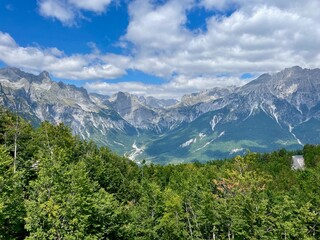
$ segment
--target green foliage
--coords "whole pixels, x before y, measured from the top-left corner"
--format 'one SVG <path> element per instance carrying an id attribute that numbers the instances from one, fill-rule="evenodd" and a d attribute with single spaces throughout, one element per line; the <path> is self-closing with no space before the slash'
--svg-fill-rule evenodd
<path id="1" fill-rule="evenodd" d="M 304 146 L 304 153 L 305 162 L 308 167 L 316 167 L 320 162 L 320 146 L 309 145 L 309 144 Z"/>
<path id="2" fill-rule="evenodd" d="M 64 125 L 54 126 L 46 122 L 34 129 L 22 119 L 0 109 L 0 239 L 164 239 L 320 239 L 320 146 L 306 145 L 301 153 L 305 156 L 307 168 L 303 171 L 292 171 L 291 166 L 291 158 L 294 153 L 282 150 L 266 154 L 250 153 L 227 160 L 204 163 L 200 159 L 194 163 L 163 166 L 143 163 L 140 167 L 126 158 L 118 156 L 105 147 L 98 147 L 94 143 L 83 141 L 72 135 L 70 130 Z"/>
<path id="3" fill-rule="evenodd" d="M 22 183 L 21 179 L 22 177 L 21 173 L 19 172 L 14 173 L 13 168 L 13 158 L 9 156 L 8 152 L 4 147 L 0 145 L 0 239 L 18 239 L 22 238 L 26 234 L 24 229 L 24 225 L 25 207 L 23 203 L 24 195 Z"/>
<path id="4" fill-rule="evenodd" d="M 112 195 L 108 193 L 88 177 L 85 164 L 82 160 L 74 163 L 68 158 L 67 154 L 63 149 L 55 148 L 48 156 L 45 152 L 39 151 L 37 158 L 39 163 L 38 168 L 38 178 L 30 183 L 30 197 L 25 201 L 27 211 L 26 224 L 26 229 L 31 233 L 29 239 L 39 238 L 46 239 L 99 239 L 117 235 L 117 231 L 119 227 L 115 224 L 118 213 L 118 204 Z"/>

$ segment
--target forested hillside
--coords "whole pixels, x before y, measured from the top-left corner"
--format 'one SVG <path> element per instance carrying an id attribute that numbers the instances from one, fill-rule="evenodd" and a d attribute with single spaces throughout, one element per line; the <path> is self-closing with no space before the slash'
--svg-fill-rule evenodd
<path id="1" fill-rule="evenodd" d="M 162 164 L 177 163 L 185 163 L 198 160 L 202 162 L 224 158 L 231 158 L 243 153 L 248 149 L 254 152 L 269 152 L 284 148 L 288 150 L 300 149 L 304 144 L 320 144 L 320 69 L 306 69 L 296 66 L 271 74 L 263 74 L 256 79 L 240 87 L 220 88 L 214 88 L 183 96 L 180 102 L 153 98 L 148 98 L 130 93 L 120 92 L 110 96 L 91 93 L 81 87 L 53 81 L 48 72 L 41 72 L 38 76 L 13 67 L 0 68 L 0 105 L 15 112 L 26 119 L 30 120 L 34 127 L 42 122 L 47 121 L 53 124 L 63 123 L 70 128 L 74 135 L 78 135 L 85 140 L 92 140 L 99 146 L 107 146 L 120 155 L 124 155 L 139 164 L 144 160 L 150 163 Z"/>
<path id="2" fill-rule="evenodd" d="M 228 160 L 176 165 L 138 165 L 127 159 L 116 155 L 107 148 L 98 146 L 72 135 L 70 130 L 63 125 L 55 126 L 45 122 L 37 129 L 32 128 L 27 122 L 11 113 L 1 110 L 0 115 L 0 239 L 181 239 L 320 239 L 320 233 L 320 150 L 319 146 L 306 145 L 301 153 L 282 150 L 268 154 L 248 153 L 243 157 L 239 156 Z M 304 155 L 307 166 L 303 171 L 291 171 L 291 155 L 300 153 Z"/>

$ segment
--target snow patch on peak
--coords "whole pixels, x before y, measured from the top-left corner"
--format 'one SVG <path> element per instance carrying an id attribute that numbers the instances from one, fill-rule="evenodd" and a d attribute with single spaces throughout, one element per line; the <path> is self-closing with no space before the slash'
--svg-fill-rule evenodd
<path id="1" fill-rule="evenodd" d="M 132 145 L 133 150 L 129 154 L 127 157 L 131 160 L 134 161 L 136 158 L 137 157 L 143 153 L 144 151 L 144 147 L 139 148 L 136 144 L 136 141 L 134 141 L 134 143 Z"/>
<path id="2" fill-rule="evenodd" d="M 276 106 L 272 104 L 270 107 L 271 111 L 271 113 L 274 118 L 278 124 L 279 126 L 280 124 L 278 118 L 278 114 L 276 112 Z"/>
<path id="3" fill-rule="evenodd" d="M 196 138 L 192 138 L 194 139 L 191 139 L 180 145 L 180 147 L 184 148 L 192 144 L 192 143 L 196 143 L 197 139 Z"/>
<path id="4" fill-rule="evenodd" d="M 199 137 L 201 141 L 204 137 L 206 137 L 206 134 L 202 133 L 199 133 Z"/>
<path id="5" fill-rule="evenodd" d="M 244 150 L 244 148 L 236 148 L 232 149 L 229 153 L 230 155 L 240 152 Z"/>
<path id="6" fill-rule="evenodd" d="M 288 125 L 289 129 L 289 132 L 292 133 L 293 127 L 290 125 Z"/>
<path id="7" fill-rule="evenodd" d="M 217 115 L 213 116 L 213 117 L 210 122 L 211 127 L 212 131 L 214 131 L 217 124 L 222 120 L 222 116 L 218 115 Z"/>
<path id="8" fill-rule="evenodd" d="M 292 131 L 292 130 L 295 128 L 290 125 L 288 125 L 289 129 L 289 131 L 294 138 L 295 138 L 299 145 L 303 146 L 303 144 Z"/>
<path id="9" fill-rule="evenodd" d="M 217 138 L 218 138 L 222 137 L 225 133 L 225 131 L 224 131 L 222 132 L 221 132 Z"/>
<path id="10" fill-rule="evenodd" d="M 250 116 L 252 116 L 255 110 L 258 109 L 258 105 L 256 102 L 251 108 L 249 115 L 248 115 L 243 121 L 247 120 Z"/>
<path id="11" fill-rule="evenodd" d="M 206 143 L 201 147 L 196 149 L 196 150 L 193 151 L 193 153 L 199 151 L 203 149 L 213 142 L 214 141 L 221 137 L 225 134 L 225 131 L 221 132 L 216 138 L 214 138 Z"/>

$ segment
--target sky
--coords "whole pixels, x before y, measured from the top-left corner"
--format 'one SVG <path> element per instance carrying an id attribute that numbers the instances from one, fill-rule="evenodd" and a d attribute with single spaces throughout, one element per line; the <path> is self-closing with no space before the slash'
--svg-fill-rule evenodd
<path id="1" fill-rule="evenodd" d="M 110 95 L 120 91 L 141 95 L 150 95 L 160 98 L 179 98 L 185 94 L 215 87 L 239 86 L 244 84 L 265 72 L 273 73 L 289 67 L 298 65 L 305 68 L 316 68 L 320 66 L 320 0 L 314 0 L 174 0 L 20 0 L 0 0 L 0 66 L 12 66 L 37 74 L 45 70 L 49 72 L 52 79 L 85 87 L 88 91 Z"/>

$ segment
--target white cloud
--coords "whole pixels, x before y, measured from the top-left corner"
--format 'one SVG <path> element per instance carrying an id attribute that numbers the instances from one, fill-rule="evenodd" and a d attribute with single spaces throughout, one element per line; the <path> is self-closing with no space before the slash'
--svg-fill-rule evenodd
<path id="1" fill-rule="evenodd" d="M 16 66 L 28 71 L 37 72 L 44 70 L 48 71 L 55 76 L 60 78 L 80 80 L 85 79 L 85 80 L 94 79 L 110 79 L 122 76 L 127 72 L 121 66 L 118 62 L 119 68 L 116 64 L 118 60 L 116 59 L 113 64 L 109 55 L 101 55 L 93 52 L 92 54 L 76 54 L 68 56 L 58 49 L 54 48 L 42 49 L 38 47 L 24 47 L 17 45 L 13 38 L 9 34 L 0 32 L 0 60 L 8 65 Z"/>
<path id="2" fill-rule="evenodd" d="M 118 83 L 98 82 L 93 82 L 87 83 L 83 86 L 89 91 L 111 96 L 112 95 L 120 91 L 127 92 L 138 95 L 151 96 L 149 95 L 156 97 L 160 99 L 167 99 L 174 98 L 179 99 L 185 94 L 189 93 L 193 93 L 204 89 L 208 89 L 219 86 L 220 87 L 225 87 L 243 84 L 247 81 L 241 80 L 237 77 L 209 77 L 211 76 L 192 78 L 194 79 L 189 78 L 185 76 L 179 76 L 166 83 L 156 85 L 139 82 L 122 82 Z"/>
<path id="3" fill-rule="evenodd" d="M 188 33 L 181 26 L 185 23 L 187 19 L 184 13 L 186 8 L 189 6 L 188 1 L 183 0 L 177 1 L 169 1 L 165 4 L 160 6 L 155 6 L 144 0 L 137 0 L 129 6 L 129 11 L 132 20 L 130 21 L 125 38 L 129 41 L 134 43 L 138 49 L 149 50 L 153 53 L 162 52 L 170 52 L 186 42 Z"/>
<path id="4" fill-rule="evenodd" d="M 8 33 L 4 33 L 0 32 L 0 46 L 11 48 L 9 47 L 15 47 L 17 46 L 15 41 L 14 40 Z"/>
<path id="5" fill-rule="evenodd" d="M 272 72 L 295 65 L 311 68 L 320 67 L 320 29 L 318 25 L 320 18 L 320 0 L 295 1 L 289 0 L 173 0 L 165 1 L 161 4 L 156 4 L 154 0 L 134 0 L 129 2 L 129 24 L 125 35 L 119 39 L 118 45 L 123 47 L 127 55 L 120 55 L 108 53 L 101 53 L 94 43 L 88 43 L 93 52 L 87 55 L 75 54 L 67 56 L 59 50 L 54 48 L 44 49 L 18 46 L 10 35 L 4 33 L 0 34 L 0 59 L 8 64 L 34 70 L 46 69 L 58 77 L 72 79 L 91 79 L 114 78 L 125 74 L 126 69 L 139 70 L 143 72 L 165 78 L 168 82 L 164 84 L 155 86 L 138 82 L 112 83 L 86 83 L 87 88 L 92 91 L 97 91 L 110 94 L 120 90 L 141 94 L 163 97 L 181 96 L 182 94 L 216 86 L 235 85 L 243 84 L 243 80 L 238 77 L 245 73 L 252 73 L 256 75 L 265 72 Z M 112 0 L 39 0 L 39 8 L 42 15 L 54 18 L 68 25 L 76 24 L 77 18 L 81 17 L 83 10 L 100 13 L 105 11 Z M 216 16 L 205 17 L 206 30 L 192 31 L 186 27 L 189 20 L 186 13 L 201 7 L 209 10 L 216 10 L 228 14 Z M 217 77 L 226 73 L 229 77 Z M 230 16 L 230 7 L 235 10 Z"/>
<path id="6" fill-rule="evenodd" d="M 191 80 L 200 75 L 213 75 L 221 73 L 229 73 L 239 75 L 244 72 L 262 73 L 268 71 L 276 71 L 288 66 L 297 65 L 304 67 L 314 67 L 319 66 L 319 57 L 320 47 L 318 43 L 320 39 L 320 32 L 318 26 L 320 14 L 310 12 L 320 6 L 319 1 L 311 0 L 304 2 L 281 1 L 243 0 L 232 1 L 226 0 L 203 0 L 199 5 L 212 9 L 227 10 L 232 3 L 239 7 L 231 16 L 218 17 L 214 16 L 206 18 L 207 26 L 207 31 L 192 32 L 186 28 L 186 14 L 190 7 L 190 2 L 171 0 L 160 6 L 153 5 L 151 1 L 136 0 L 129 6 L 130 20 L 126 35 L 122 38 L 135 46 L 132 67 L 148 73 L 169 78 L 172 74 L 188 76 Z M 192 7 L 200 7 L 195 3 Z"/>
<path id="7" fill-rule="evenodd" d="M 80 9 L 96 12 L 101 12 L 105 11 L 106 7 L 110 4 L 111 0 L 68 0 L 69 3 Z"/>
<path id="8" fill-rule="evenodd" d="M 226 9 L 240 1 L 232 0 L 203 0 L 199 2 L 201 5 L 208 9 L 213 9 L 213 8 L 221 11 Z"/>
<path id="9" fill-rule="evenodd" d="M 38 0 L 39 12 L 42 16 L 51 18 L 56 19 L 60 21 L 65 25 L 70 26 L 75 25 L 78 18 L 82 18 L 82 10 L 94 12 L 99 14 L 105 11 L 108 6 L 111 2 L 111 0 Z"/>
<path id="10" fill-rule="evenodd" d="M 65 1 L 53 0 L 41 0 L 39 3 L 39 11 L 42 16 L 56 19 L 60 21 L 66 25 L 73 25 L 77 14 Z"/>
<path id="11" fill-rule="evenodd" d="M 242 10 L 240 11 L 246 11 L 250 12 L 254 8 L 256 9 L 265 6 L 273 6 L 286 11 L 295 11 L 300 13 L 298 14 L 306 14 L 309 16 L 317 12 L 317 11 L 308 12 L 309 10 L 314 9 L 320 6 L 320 2 L 317 0 L 309 0 L 302 2 L 303 1 L 281 0 L 282 1 L 276 0 L 267 0 L 269 1 L 261 0 L 200 0 L 200 5 L 208 9 L 215 9 L 223 11 L 232 8 L 237 8 Z"/>

